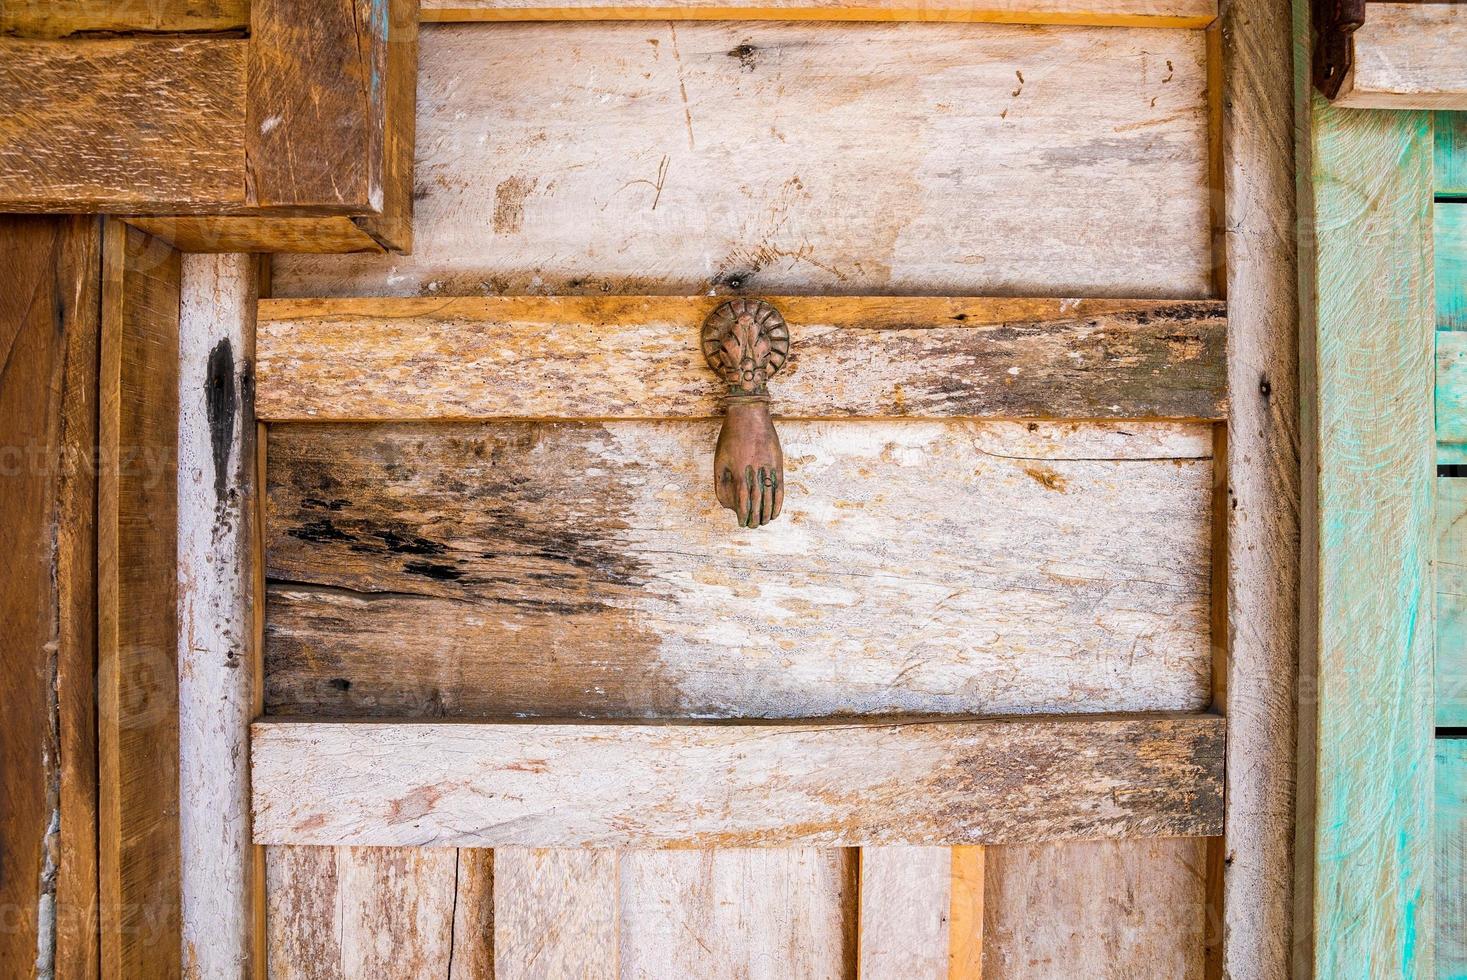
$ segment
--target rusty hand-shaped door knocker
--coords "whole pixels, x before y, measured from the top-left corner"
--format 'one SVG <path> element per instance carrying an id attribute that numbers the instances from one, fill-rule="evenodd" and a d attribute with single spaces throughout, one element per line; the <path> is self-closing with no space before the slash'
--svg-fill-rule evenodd
<path id="1" fill-rule="evenodd" d="M 702 330 L 702 349 L 708 363 L 728 385 L 725 419 L 715 448 L 714 467 L 715 493 L 720 504 L 736 513 L 740 525 L 751 528 L 767 524 L 780 514 L 785 489 L 782 451 L 770 415 L 767 382 L 785 364 L 789 353 L 789 330 L 777 309 L 762 300 L 736 299 L 722 304 L 707 317 Z"/>

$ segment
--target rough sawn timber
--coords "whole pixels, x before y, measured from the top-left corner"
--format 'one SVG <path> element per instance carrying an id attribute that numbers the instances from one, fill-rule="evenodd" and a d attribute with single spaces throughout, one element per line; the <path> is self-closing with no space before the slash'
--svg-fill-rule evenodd
<path id="1" fill-rule="evenodd" d="M 1467 58 L 1462 57 L 1467 45 L 1467 6 L 1452 2 L 1411 2 L 1385 3 L 1367 2 L 1363 24 L 1353 36 L 1354 58 L 1352 70 L 1346 77 L 1334 104 L 1351 108 L 1467 110 Z"/>
<path id="2" fill-rule="evenodd" d="M 281 257 L 276 261 L 276 296 L 700 293 L 713 290 L 819 294 L 1044 295 L 1062 284 L 1066 295 L 1172 298 L 1212 295 L 1204 37 L 1191 31 L 997 25 L 750 22 L 428 25 L 421 38 L 413 256 Z"/>
<path id="3" fill-rule="evenodd" d="M 841 714 L 1200 710 L 1210 701 L 1209 553 L 1211 443 L 1206 426 L 941 422 L 781 422 L 789 487 L 779 534 L 740 531 L 705 487 L 716 422 L 607 423 L 292 424 L 271 426 L 265 527 L 267 571 L 266 711 L 320 716 L 813 717 Z"/>
<path id="4" fill-rule="evenodd" d="M 720 393 L 698 347 L 698 327 L 719 302 L 715 297 L 636 297 L 266 300 L 260 310 L 259 414 L 262 419 L 412 420 L 416 419 L 709 417 L 720 414 Z M 915 417 L 1220 419 L 1226 415 L 1226 309 L 1221 302 L 969 298 L 769 297 L 791 327 L 791 359 L 773 382 L 778 415 L 805 418 Z"/>
<path id="5" fill-rule="evenodd" d="M 259 721 L 252 728 L 252 784 L 255 840 L 266 843 L 390 846 L 520 846 L 561 848 L 924 845 L 1015 843 L 1112 838 L 1207 836 L 1221 833 L 1224 723 L 1220 715 L 1159 715 L 797 723 L 435 723 Z"/>

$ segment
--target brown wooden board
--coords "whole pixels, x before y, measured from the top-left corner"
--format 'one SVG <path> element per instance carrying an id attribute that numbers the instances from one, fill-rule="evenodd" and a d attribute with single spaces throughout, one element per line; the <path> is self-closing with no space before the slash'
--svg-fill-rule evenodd
<path id="1" fill-rule="evenodd" d="M 240 31 L 248 26 L 249 0 L 0 0 L 0 35 L 9 34 L 32 37 L 55 37 L 96 32 L 139 33 L 193 33 L 213 31 Z"/>
<path id="2" fill-rule="evenodd" d="M 255 837 L 260 843 L 378 846 L 680 847 L 926 845 L 1013 843 L 1110 838 L 1207 836 L 1221 833 L 1224 721 L 1217 715 L 1160 715 L 799 723 L 434 723 L 259 721 L 252 727 L 252 787 Z"/>
<path id="3" fill-rule="evenodd" d="M 100 271 L 98 226 L 85 219 L 0 217 L 0 265 L 7 271 L 7 287 L 0 291 L 0 549 L 8 558 L 6 584 L 0 591 L 0 692 L 4 705 L 0 744 L 0 903 L 7 919 L 0 935 L 0 962 L 24 976 L 61 967 L 83 974 L 96 971 L 96 811 L 93 742 L 94 546 L 96 386 Z"/>
<path id="4" fill-rule="evenodd" d="M 100 858 L 103 977 L 178 977 L 181 947 L 177 666 L 176 468 L 178 399 L 179 253 L 133 228 L 109 222 L 105 238 L 101 356 L 101 463 L 98 494 L 98 684 L 100 791 Z"/>

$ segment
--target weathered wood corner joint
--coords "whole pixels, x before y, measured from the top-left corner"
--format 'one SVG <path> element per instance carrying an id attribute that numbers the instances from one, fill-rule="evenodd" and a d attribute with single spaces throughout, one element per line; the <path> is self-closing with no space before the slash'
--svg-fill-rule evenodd
<path id="1" fill-rule="evenodd" d="M 1365 18 L 1365 0 L 1313 0 L 1313 26 L 1315 34 L 1312 68 L 1312 79 L 1315 86 L 1327 99 L 1335 100 L 1353 64 L 1354 55 L 1353 34 L 1363 25 Z"/>
<path id="2" fill-rule="evenodd" d="M 767 381 L 784 366 L 789 354 L 790 332 L 781 314 L 766 301 L 740 298 L 722 304 L 707 317 L 702 328 L 702 350 L 709 365 L 728 385 L 725 416 L 714 454 L 714 487 L 719 504 L 734 511 L 741 526 L 752 528 L 767 524 L 780 515 L 785 490 L 782 450 L 770 416 Z"/>

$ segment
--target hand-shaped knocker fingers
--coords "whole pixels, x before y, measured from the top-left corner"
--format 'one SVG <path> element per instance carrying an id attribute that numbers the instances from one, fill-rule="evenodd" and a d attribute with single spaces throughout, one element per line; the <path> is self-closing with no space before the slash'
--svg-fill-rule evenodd
<path id="1" fill-rule="evenodd" d="M 740 525 L 747 527 L 763 526 L 777 517 L 782 506 L 784 491 L 781 446 L 769 415 L 767 398 L 731 398 L 715 452 L 714 463 L 716 496 L 721 505 L 734 511 Z"/>
<path id="2" fill-rule="evenodd" d="M 767 380 L 783 366 L 789 353 L 789 331 L 782 317 L 772 306 L 760 300 L 738 299 L 722 304 L 704 321 L 702 344 L 706 360 L 728 385 L 727 411 L 715 450 L 714 479 L 716 496 L 721 505 L 734 511 L 741 526 L 759 527 L 775 519 L 783 506 L 784 484 L 782 451 L 770 415 Z"/>

